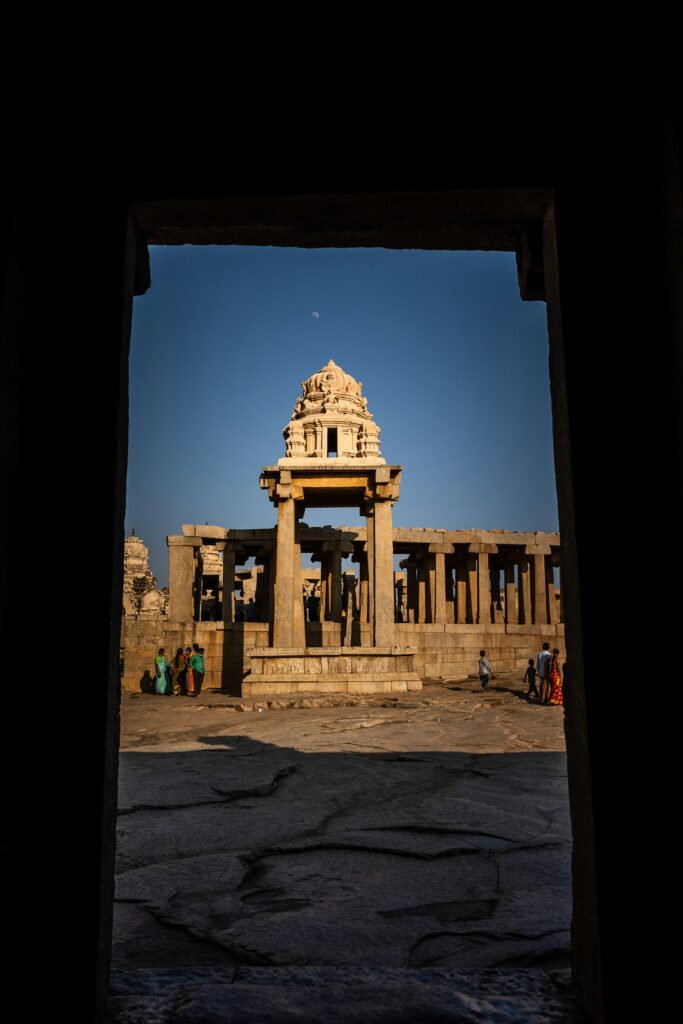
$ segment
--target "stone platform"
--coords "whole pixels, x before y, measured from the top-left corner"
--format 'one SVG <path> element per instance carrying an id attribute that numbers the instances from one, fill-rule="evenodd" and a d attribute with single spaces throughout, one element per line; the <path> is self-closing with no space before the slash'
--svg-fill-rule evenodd
<path id="1" fill-rule="evenodd" d="M 422 690 L 422 681 L 414 669 L 415 650 L 411 648 L 381 647 L 321 647 L 317 648 L 253 648 L 248 652 L 251 660 L 251 670 L 242 683 L 242 696 L 247 697 L 283 694 L 328 693 L 380 694 Z"/>

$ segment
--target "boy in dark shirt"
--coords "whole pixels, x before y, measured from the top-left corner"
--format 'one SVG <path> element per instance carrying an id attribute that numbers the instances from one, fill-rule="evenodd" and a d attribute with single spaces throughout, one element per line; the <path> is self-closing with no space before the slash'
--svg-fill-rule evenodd
<path id="1" fill-rule="evenodd" d="M 527 699 L 531 699 L 532 692 L 540 700 L 540 695 L 535 685 L 536 671 L 533 659 L 529 659 L 528 664 L 523 681 L 528 683 Z"/>

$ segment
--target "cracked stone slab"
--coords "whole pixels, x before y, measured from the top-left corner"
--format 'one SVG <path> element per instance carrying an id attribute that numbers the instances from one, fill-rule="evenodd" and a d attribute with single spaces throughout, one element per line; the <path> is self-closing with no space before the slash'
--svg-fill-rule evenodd
<path id="1" fill-rule="evenodd" d="M 494 695 L 440 688 L 412 706 L 320 706 L 226 716 L 224 709 L 204 707 L 201 714 L 181 714 L 172 703 L 148 699 L 124 703 L 121 802 L 118 836 L 114 966 L 169 964 L 181 969 L 202 963 L 279 970 L 369 966 L 378 970 L 519 967 L 559 968 L 568 964 L 570 916 L 570 841 L 561 709 L 536 708 L 507 690 Z"/>
<path id="2" fill-rule="evenodd" d="M 160 764 L 158 750 L 151 759 L 145 752 L 122 753 L 120 757 L 119 808 L 120 815 L 140 810 L 189 806 L 268 794 L 277 786 L 279 779 L 297 770 L 297 762 L 291 758 L 274 753 L 268 758 L 246 758 L 240 748 L 244 745 L 239 742 L 233 746 L 213 746 L 211 750 L 193 751 L 189 761 L 185 751 L 171 751 L 163 756 L 164 764 Z"/>

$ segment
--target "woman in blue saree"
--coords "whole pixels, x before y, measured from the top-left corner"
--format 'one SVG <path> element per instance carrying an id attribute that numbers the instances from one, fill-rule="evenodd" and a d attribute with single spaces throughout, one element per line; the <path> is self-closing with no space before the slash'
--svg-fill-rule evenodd
<path id="1" fill-rule="evenodd" d="M 155 689 L 157 694 L 162 695 L 166 695 L 167 683 L 165 653 L 165 649 L 160 647 L 158 654 L 155 658 Z"/>

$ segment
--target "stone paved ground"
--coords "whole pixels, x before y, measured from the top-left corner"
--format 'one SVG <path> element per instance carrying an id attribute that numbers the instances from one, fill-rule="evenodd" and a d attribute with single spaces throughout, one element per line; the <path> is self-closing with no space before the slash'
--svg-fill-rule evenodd
<path id="1" fill-rule="evenodd" d="M 426 686 L 423 692 L 393 699 L 373 698 L 245 702 L 209 692 L 200 699 L 124 696 L 111 1021 L 131 1021 L 387 1020 L 566 1020 L 570 930 L 570 845 L 562 709 L 526 703 L 520 678 L 501 675 L 484 695 L 476 682 Z"/>

